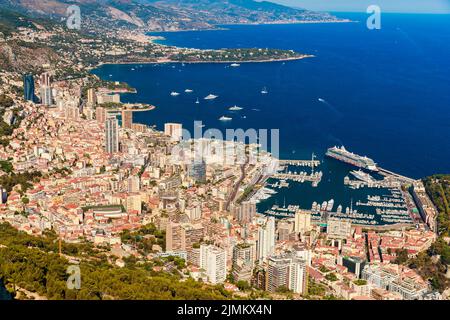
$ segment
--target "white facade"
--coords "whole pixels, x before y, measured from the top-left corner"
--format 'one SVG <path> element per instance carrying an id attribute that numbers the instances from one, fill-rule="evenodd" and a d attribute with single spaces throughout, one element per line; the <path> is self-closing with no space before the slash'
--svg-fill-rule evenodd
<path id="1" fill-rule="evenodd" d="M 226 263 L 227 259 L 227 255 L 225 250 L 221 248 L 211 245 L 201 245 L 200 250 L 200 267 L 205 270 L 208 278 L 208 281 L 213 284 L 223 283 L 226 279 L 227 271 L 227 267 Z"/>

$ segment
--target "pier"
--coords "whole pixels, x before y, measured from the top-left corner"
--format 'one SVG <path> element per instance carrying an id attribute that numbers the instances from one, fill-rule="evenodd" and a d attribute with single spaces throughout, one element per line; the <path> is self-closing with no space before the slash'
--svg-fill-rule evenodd
<path id="1" fill-rule="evenodd" d="M 379 173 L 384 176 L 387 177 L 393 177 L 399 181 L 406 184 L 411 184 L 415 182 L 415 180 L 411 178 L 406 177 L 395 173 L 391 171 L 381 168 L 379 168 Z"/>
<path id="2" fill-rule="evenodd" d="M 279 164 L 282 166 L 290 165 L 295 166 L 314 167 L 316 167 L 320 165 L 321 164 L 319 160 L 279 160 Z"/>
<path id="3" fill-rule="evenodd" d="M 290 172 L 286 173 L 279 173 L 272 175 L 273 178 L 283 180 L 291 180 L 297 182 L 303 182 L 307 181 L 312 182 L 313 186 L 316 187 L 320 182 L 322 178 L 322 172 L 317 172 L 313 174 L 309 175 L 305 172 L 295 173 Z"/>

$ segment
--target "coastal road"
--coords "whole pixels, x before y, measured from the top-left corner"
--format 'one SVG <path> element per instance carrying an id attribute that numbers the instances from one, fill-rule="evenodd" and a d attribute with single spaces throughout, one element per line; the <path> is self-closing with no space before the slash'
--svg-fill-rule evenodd
<path id="1" fill-rule="evenodd" d="M 240 186 L 246 175 L 246 174 L 245 170 L 249 162 L 249 158 L 246 154 L 246 159 L 245 163 L 241 165 L 241 176 L 239 180 L 237 182 L 227 202 L 225 208 L 227 212 L 231 203 L 235 198 L 239 190 Z"/>

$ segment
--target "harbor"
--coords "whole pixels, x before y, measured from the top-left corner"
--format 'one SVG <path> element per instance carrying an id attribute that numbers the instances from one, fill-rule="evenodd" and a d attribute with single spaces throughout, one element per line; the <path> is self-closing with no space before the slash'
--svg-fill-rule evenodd
<path id="1" fill-rule="evenodd" d="M 395 225 L 413 225 L 417 219 L 413 213 L 414 205 L 410 194 L 401 189 L 406 182 L 410 183 L 414 180 L 384 170 L 378 167 L 373 160 L 363 156 L 359 162 L 359 156 L 345 150 L 345 154 L 351 154 L 353 164 L 346 159 L 327 156 L 322 160 L 316 160 L 314 154 L 311 160 L 280 160 L 278 171 L 267 179 L 263 188 L 259 189 L 250 199 L 258 203 L 258 212 L 264 215 L 272 216 L 278 219 L 293 218 L 298 210 L 310 212 L 312 221 L 318 224 L 326 223 L 327 219 L 331 217 L 349 220 L 354 226 L 375 227 L 387 227 Z"/>

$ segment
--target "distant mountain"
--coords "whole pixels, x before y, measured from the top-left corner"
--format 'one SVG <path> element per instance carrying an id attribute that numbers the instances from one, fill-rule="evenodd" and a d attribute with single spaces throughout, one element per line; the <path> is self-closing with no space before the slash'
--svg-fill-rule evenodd
<path id="1" fill-rule="evenodd" d="M 284 23 L 308 21 L 327 21 L 336 19 L 332 15 L 292 8 L 266 1 L 242 0 L 0 0 L 0 8 L 5 8 L 40 17 L 49 17 L 61 21 L 65 16 L 67 7 L 74 4 L 80 6 L 84 23 L 85 32 L 96 31 L 103 29 L 110 30 L 117 27 L 140 28 L 147 30 L 168 30 L 201 29 L 211 28 L 218 24 L 255 23 Z"/>

